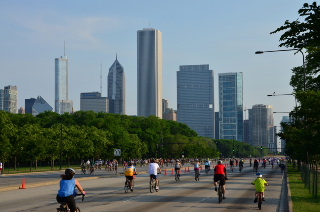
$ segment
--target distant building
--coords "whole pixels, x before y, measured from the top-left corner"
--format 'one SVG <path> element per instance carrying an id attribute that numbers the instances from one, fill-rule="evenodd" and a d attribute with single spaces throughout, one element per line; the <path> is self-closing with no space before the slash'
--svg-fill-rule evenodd
<path id="1" fill-rule="evenodd" d="M 213 71 L 209 69 L 209 64 L 203 65 L 181 65 L 177 74 L 177 112 L 178 122 L 184 123 L 186 124 L 200 135 L 205 137 L 214 138 L 214 126 L 215 122 L 214 113 L 214 75 Z"/>
<path id="2" fill-rule="evenodd" d="M 219 112 L 215 112 L 215 131 L 214 129 L 215 133 L 214 138 L 217 139 L 219 139 Z"/>
<path id="3" fill-rule="evenodd" d="M 59 58 L 55 58 L 55 112 L 60 113 L 58 114 L 71 113 L 73 112 L 73 101 L 69 100 L 68 97 L 68 88 L 69 90 L 68 83 L 68 60 L 67 56 L 62 56 Z"/>
<path id="4" fill-rule="evenodd" d="M 276 144 L 274 138 L 275 138 L 273 113 L 273 109 L 271 105 L 256 104 L 251 108 L 253 109 L 249 109 L 249 143 L 254 146 L 259 147 L 261 146 L 269 148 L 272 151 L 276 151 Z"/>
<path id="5" fill-rule="evenodd" d="M 112 65 L 109 70 L 108 77 L 108 91 L 109 109 L 109 113 L 120 114 L 126 114 L 126 109 L 125 111 L 126 105 L 126 96 L 125 79 L 125 75 L 124 70 L 122 66 L 119 62 L 116 56 L 116 59 Z"/>
<path id="6" fill-rule="evenodd" d="M 162 114 L 162 118 L 168 120 L 177 121 L 177 112 L 171 108 L 168 108 L 168 101 L 166 99 L 162 99 L 162 108 L 163 112 Z"/>
<path id="7" fill-rule="evenodd" d="M 219 127 L 220 131 L 219 133 L 220 139 L 233 139 L 239 141 L 243 141 L 243 75 L 241 72 L 237 73 L 233 72 L 234 73 L 219 73 L 219 80 L 218 78 L 219 84 Z"/>
<path id="8" fill-rule="evenodd" d="M 162 33 L 158 30 L 150 28 L 145 28 L 137 32 L 137 111 L 137 115 L 140 116 L 148 117 L 152 115 L 162 118 Z"/>
<path id="9" fill-rule="evenodd" d="M 18 113 L 18 93 L 17 86 L 13 86 L 9 85 L 10 86 L 5 86 L 4 89 L 0 89 L 0 110 L 1 110 L 16 114 Z"/>
<path id="10" fill-rule="evenodd" d="M 37 99 L 33 98 L 27 99 L 25 99 L 25 113 L 32 114 L 34 116 L 35 116 L 41 113 L 48 111 L 52 111 L 54 109 L 40 96 L 38 96 Z"/>
<path id="11" fill-rule="evenodd" d="M 24 107 L 20 107 L 18 110 L 18 114 L 25 114 L 25 110 Z"/>
<path id="12" fill-rule="evenodd" d="M 109 111 L 108 106 L 109 108 L 108 98 L 106 97 L 101 97 L 101 93 L 97 92 L 88 92 L 86 93 L 81 93 L 80 96 L 80 110 L 83 111 L 93 111 L 98 113 L 99 112 L 107 112 Z"/>

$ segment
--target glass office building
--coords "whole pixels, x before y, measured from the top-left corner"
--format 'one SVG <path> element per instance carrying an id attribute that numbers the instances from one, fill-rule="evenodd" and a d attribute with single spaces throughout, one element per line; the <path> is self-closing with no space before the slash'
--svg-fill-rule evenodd
<path id="1" fill-rule="evenodd" d="M 177 112 L 178 122 L 187 124 L 190 128 L 194 130 L 201 136 L 207 137 L 214 138 L 214 126 L 215 122 L 214 115 L 214 72 L 209 69 L 209 65 L 205 64 L 205 65 L 182 65 L 177 73 Z"/>
<path id="2" fill-rule="evenodd" d="M 243 141 L 243 132 L 244 134 L 243 125 L 243 76 L 242 72 L 236 73 L 219 73 L 219 124 L 219 135 L 220 139 L 232 139 L 240 141 Z"/>
<path id="3" fill-rule="evenodd" d="M 52 111 L 54 109 L 40 96 L 38 96 L 37 99 L 33 98 L 27 99 L 25 99 L 25 113 L 28 113 L 33 115 L 34 116 L 35 116 L 41 113 L 48 111 Z"/>
<path id="4" fill-rule="evenodd" d="M 81 93 L 80 96 L 80 110 L 83 111 L 93 111 L 97 113 L 100 112 L 108 112 L 109 110 L 108 108 L 109 106 L 107 97 L 101 97 L 101 93 L 99 92 L 89 92 L 85 93 Z"/>
<path id="5" fill-rule="evenodd" d="M 59 58 L 55 58 L 55 112 L 60 113 L 58 114 L 71 113 L 73 112 L 73 103 L 72 101 L 68 99 L 68 59 L 66 56 L 62 56 Z"/>
<path id="6" fill-rule="evenodd" d="M 109 109 L 109 113 L 122 114 L 126 114 L 125 107 L 126 100 L 125 75 L 124 70 L 122 66 L 119 62 L 116 56 L 116 59 L 112 65 L 109 69 L 108 78 L 108 89 Z"/>
<path id="7" fill-rule="evenodd" d="M 151 28 L 145 28 L 137 32 L 137 115 L 147 117 L 153 115 L 162 118 L 162 33 L 158 30 Z"/>

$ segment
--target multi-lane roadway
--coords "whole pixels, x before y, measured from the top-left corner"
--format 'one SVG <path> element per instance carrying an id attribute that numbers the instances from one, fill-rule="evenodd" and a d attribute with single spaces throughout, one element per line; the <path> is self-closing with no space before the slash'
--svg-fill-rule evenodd
<path id="1" fill-rule="evenodd" d="M 201 171 L 200 180 L 195 182 L 193 168 L 189 163 L 182 169 L 181 182 L 176 182 L 172 174 L 172 167 L 164 167 L 160 179 L 160 192 L 150 193 L 148 184 L 149 180 L 146 167 L 137 167 L 140 173 L 135 180 L 135 187 L 133 192 L 125 193 L 123 189 L 125 178 L 120 174 L 115 174 L 114 172 L 96 171 L 94 175 L 81 175 L 79 170 L 75 176 L 80 182 L 86 190 L 87 194 L 83 203 L 80 198 L 76 198 L 77 204 L 81 211 L 94 212 L 119 211 L 132 211 L 136 212 L 151 211 L 155 212 L 160 211 L 181 212 L 179 211 L 198 212 L 215 211 L 215 212 L 230 211 L 241 211 L 248 212 L 258 210 L 257 204 L 253 203 L 255 189 L 251 183 L 256 177 L 250 166 L 246 163 L 243 170 L 240 174 L 237 168 L 232 173 L 228 167 L 228 176 L 226 198 L 223 202 L 219 204 L 217 199 L 217 195 L 213 188 L 213 173 L 211 170 L 208 175 Z M 0 176 L 0 211 L 11 212 L 40 211 L 55 211 L 59 205 L 55 199 L 59 185 L 59 175 L 63 172 L 47 172 L 43 173 L 38 173 Z M 259 170 L 270 184 L 266 191 L 266 200 L 262 206 L 262 210 L 268 212 L 274 212 L 279 211 L 279 205 L 283 204 L 283 201 L 287 201 L 286 193 L 282 192 L 283 176 L 278 166 L 272 169 L 270 165 L 264 169 Z M 18 189 L 22 184 L 22 179 L 26 179 L 25 189 Z M 166 176 L 164 169 L 166 169 Z"/>

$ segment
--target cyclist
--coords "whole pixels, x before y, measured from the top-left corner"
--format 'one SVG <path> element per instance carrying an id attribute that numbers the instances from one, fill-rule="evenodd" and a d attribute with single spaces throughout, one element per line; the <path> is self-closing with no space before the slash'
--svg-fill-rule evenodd
<path id="1" fill-rule="evenodd" d="M 179 177 L 180 175 L 180 169 L 182 166 L 179 160 L 177 158 L 175 165 L 175 175 L 176 173 Z"/>
<path id="2" fill-rule="evenodd" d="M 136 169 L 135 165 L 134 167 L 132 163 L 133 162 L 129 162 L 125 169 L 124 174 L 125 172 L 125 178 L 129 180 L 129 187 L 131 191 L 133 191 L 134 183 L 133 175 L 137 174 Z"/>
<path id="3" fill-rule="evenodd" d="M 205 169 L 207 173 L 210 169 L 210 161 L 208 160 L 206 160 L 205 165 Z"/>
<path id="4" fill-rule="evenodd" d="M 227 171 L 225 166 L 223 165 L 221 160 L 220 159 L 217 163 L 219 164 L 216 166 L 215 165 L 214 172 L 214 181 L 215 191 L 217 191 L 217 182 L 220 181 L 220 185 L 223 185 L 223 199 L 225 199 L 225 189 L 226 191 L 225 181 L 227 178 Z"/>
<path id="5" fill-rule="evenodd" d="M 196 159 L 194 163 L 193 162 L 195 174 L 196 172 L 199 176 L 200 174 L 200 170 L 199 169 L 201 164 L 200 163 L 198 159 Z"/>
<path id="6" fill-rule="evenodd" d="M 265 168 L 266 168 L 266 164 L 267 162 L 265 158 L 263 158 L 262 163 L 262 167 Z"/>
<path id="7" fill-rule="evenodd" d="M 70 212 L 76 212 L 76 205 L 74 197 L 75 193 L 76 195 L 75 188 L 76 186 L 80 192 L 84 195 L 85 195 L 85 192 L 83 188 L 79 182 L 74 177 L 75 173 L 74 169 L 70 168 L 68 168 L 65 170 L 65 174 L 61 175 L 62 180 L 60 182 L 60 188 L 57 195 L 56 199 L 58 203 L 65 202 L 66 202 L 70 210 Z"/>
<path id="8" fill-rule="evenodd" d="M 264 193 L 265 189 L 266 188 L 264 187 L 269 185 L 267 181 L 266 180 L 262 178 L 262 174 L 258 173 L 256 175 L 257 177 L 251 184 L 255 185 L 256 190 L 255 195 L 254 203 L 256 203 L 258 199 L 258 196 L 257 195 L 260 191 L 262 194 L 262 201 L 265 201 Z"/>
<path id="9" fill-rule="evenodd" d="M 234 160 L 232 159 L 230 159 L 229 166 L 230 164 L 230 169 L 233 169 L 234 167 Z"/>
<path id="10" fill-rule="evenodd" d="M 158 177 L 157 173 L 158 175 L 158 169 L 160 174 L 161 172 L 161 170 L 159 166 L 155 161 L 154 159 L 151 159 L 149 166 L 149 170 L 148 171 L 150 176 L 150 180 L 153 179 L 157 180 L 156 181 L 156 191 L 160 190 L 159 189 L 159 181 Z"/>
<path id="11" fill-rule="evenodd" d="M 254 161 L 253 167 L 253 171 L 258 170 L 259 164 L 258 160 L 256 158 Z"/>
<path id="12" fill-rule="evenodd" d="M 242 170 L 243 169 L 244 161 L 245 160 L 241 159 L 239 161 L 239 170 Z"/>

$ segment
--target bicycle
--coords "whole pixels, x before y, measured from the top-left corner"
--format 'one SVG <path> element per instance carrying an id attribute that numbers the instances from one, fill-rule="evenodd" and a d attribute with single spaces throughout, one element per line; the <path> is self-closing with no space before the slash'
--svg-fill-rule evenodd
<path id="1" fill-rule="evenodd" d="M 176 171 L 175 174 L 175 179 L 176 181 L 180 181 L 180 175 L 179 171 Z"/>
<path id="2" fill-rule="evenodd" d="M 219 183 L 219 186 L 217 192 L 219 205 L 222 201 L 223 197 L 223 186 L 220 182 L 220 180 L 216 183 Z"/>
<path id="3" fill-rule="evenodd" d="M 131 183 L 129 179 L 126 179 L 124 187 L 125 194 L 126 192 L 127 194 L 130 189 L 132 193 L 133 191 L 133 185 L 132 187 Z"/>
<path id="4" fill-rule="evenodd" d="M 261 210 L 262 204 L 262 192 L 259 192 L 257 193 L 258 199 L 257 198 L 258 206 L 259 210 Z"/>
<path id="5" fill-rule="evenodd" d="M 153 176 L 150 176 L 150 180 L 149 185 L 150 193 L 154 193 L 154 191 L 158 192 L 159 189 L 157 189 L 158 184 L 156 179 L 153 178 Z"/>
<path id="6" fill-rule="evenodd" d="M 197 170 L 195 170 L 195 180 L 198 181 L 199 181 L 199 175 L 200 177 L 199 169 Z"/>
<path id="7" fill-rule="evenodd" d="M 207 175 L 210 170 L 210 166 L 206 166 L 208 167 L 205 167 L 205 172 Z"/>
<path id="8" fill-rule="evenodd" d="M 256 165 L 253 169 L 253 171 L 257 173 L 258 169 L 258 167 Z"/>
<path id="9" fill-rule="evenodd" d="M 239 171 L 241 172 L 243 168 L 243 165 L 239 165 Z"/>
<path id="10" fill-rule="evenodd" d="M 234 167 L 234 165 L 231 165 L 230 168 L 233 173 Z"/>
<path id="11" fill-rule="evenodd" d="M 70 210 L 67 203 L 65 202 L 60 202 L 60 206 L 61 207 L 57 208 L 57 212 L 70 212 Z M 76 196 L 81 195 L 82 195 L 82 201 L 84 201 L 84 198 L 85 194 L 79 193 L 77 193 Z M 79 212 L 80 212 L 80 208 L 78 207 L 76 207 L 76 211 Z"/>

